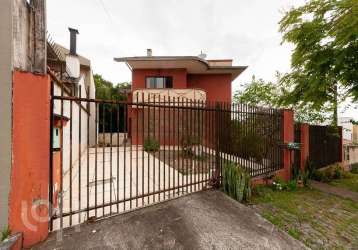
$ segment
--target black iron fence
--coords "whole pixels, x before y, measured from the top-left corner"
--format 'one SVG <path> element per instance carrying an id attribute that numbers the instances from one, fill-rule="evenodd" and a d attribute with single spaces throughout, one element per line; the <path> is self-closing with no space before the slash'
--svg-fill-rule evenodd
<path id="1" fill-rule="evenodd" d="M 233 163 L 240 165 L 252 176 L 268 174 L 281 168 L 282 119 L 280 110 L 258 108 L 241 104 L 195 101 L 191 101 L 180 97 L 152 96 L 144 101 L 144 96 L 135 96 L 131 102 L 92 99 L 77 97 L 65 96 L 62 89 L 61 95 L 54 95 L 52 99 L 52 128 L 57 130 L 53 134 L 53 145 L 58 144 L 56 150 L 52 150 L 52 159 L 50 181 L 50 202 L 55 206 L 50 210 L 52 230 L 77 224 L 90 219 L 104 217 L 208 188 L 221 182 L 221 168 L 226 164 Z M 100 138 L 107 143 L 98 144 Z"/>
<path id="2" fill-rule="evenodd" d="M 321 168 L 329 165 L 335 163 L 342 161 L 342 127 L 320 126 L 316 126 L 310 125 L 309 130 L 309 158 L 316 168 Z"/>

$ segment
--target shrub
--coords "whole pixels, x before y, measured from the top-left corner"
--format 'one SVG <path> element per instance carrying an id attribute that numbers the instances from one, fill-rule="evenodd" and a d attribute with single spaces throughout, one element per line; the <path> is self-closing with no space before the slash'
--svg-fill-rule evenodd
<path id="1" fill-rule="evenodd" d="M 319 170 L 315 171 L 312 178 L 315 180 L 323 182 L 329 182 L 335 179 L 341 179 L 346 177 L 346 173 L 344 171 L 339 165 L 340 164 L 333 164 L 321 170 Z"/>
<path id="2" fill-rule="evenodd" d="M 278 191 L 295 191 L 297 188 L 297 184 L 296 180 L 292 180 L 288 182 L 283 181 L 282 178 L 278 177 L 276 177 L 273 182 L 272 187 L 273 190 Z"/>
<path id="3" fill-rule="evenodd" d="M 146 138 L 144 142 L 143 148 L 144 146 L 144 151 L 149 152 L 155 152 L 159 151 L 160 147 L 160 145 L 159 141 L 154 138 Z"/>
<path id="4" fill-rule="evenodd" d="M 11 231 L 9 227 L 6 227 L 1 233 L 1 242 L 5 240 L 11 235 Z"/>
<path id="5" fill-rule="evenodd" d="M 250 176 L 241 166 L 231 163 L 228 164 L 223 167 L 223 188 L 224 192 L 234 199 L 240 202 L 243 201 L 247 202 L 250 201 L 251 197 L 251 180 Z"/>
<path id="6" fill-rule="evenodd" d="M 194 150 L 194 146 L 199 145 L 200 143 L 200 141 L 198 137 L 189 135 L 185 135 L 187 136 L 183 136 L 181 140 L 181 145 L 183 156 L 189 157 L 193 157 L 195 154 Z"/>

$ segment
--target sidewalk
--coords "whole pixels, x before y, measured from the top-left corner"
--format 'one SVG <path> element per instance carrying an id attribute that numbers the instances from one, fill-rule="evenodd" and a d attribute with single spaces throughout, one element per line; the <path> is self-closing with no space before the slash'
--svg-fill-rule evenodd
<path id="1" fill-rule="evenodd" d="M 344 188 L 336 187 L 332 186 L 328 184 L 312 180 L 311 182 L 311 186 L 323 192 L 331 194 L 342 197 L 343 198 L 351 199 L 352 200 L 358 202 L 358 193 L 356 192 L 351 191 Z"/>
<path id="2" fill-rule="evenodd" d="M 33 248 L 36 249 L 165 249 L 268 249 L 307 249 L 303 244 L 280 230 L 249 208 L 233 200 L 219 191 L 204 191 L 176 199 L 96 222 L 81 225 L 79 229 L 73 228 L 65 229 L 62 242 L 56 242 L 56 232 L 52 233 L 46 241 Z"/>

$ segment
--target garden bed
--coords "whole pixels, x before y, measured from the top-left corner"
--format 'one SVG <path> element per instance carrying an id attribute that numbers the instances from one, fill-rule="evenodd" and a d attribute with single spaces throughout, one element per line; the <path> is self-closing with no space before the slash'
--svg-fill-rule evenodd
<path id="1" fill-rule="evenodd" d="M 161 150 L 157 152 L 151 152 L 152 155 L 161 161 L 164 162 L 171 167 L 177 170 L 182 174 L 186 175 L 191 174 L 208 174 L 211 168 L 212 171 L 215 167 L 215 158 L 212 154 L 202 153 L 199 157 L 198 155 L 190 156 L 186 156 L 179 150 Z"/>
<path id="2" fill-rule="evenodd" d="M 357 235 L 358 229 L 358 205 L 356 202 L 331 195 L 309 188 L 302 188 L 295 191 L 274 191 L 270 188 L 266 187 L 261 187 L 258 193 L 253 198 L 253 207 L 265 218 L 295 238 L 303 242 L 309 247 L 313 249 L 357 249 L 358 243 L 358 239 Z"/>

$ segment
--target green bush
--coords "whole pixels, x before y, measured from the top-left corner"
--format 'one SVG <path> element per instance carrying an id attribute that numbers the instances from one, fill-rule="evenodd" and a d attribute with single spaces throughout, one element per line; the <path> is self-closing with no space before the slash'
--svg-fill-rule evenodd
<path id="1" fill-rule="evenodd" d="M 183 136 L 181 140 L 181 144 L 182 152 L 183 156 L 188 157 L 193 157 L 195 154 L 194 150 L 194 146 L 199 145 L 200 143 L 200 141 L 198 137 L 196 136 L 187 135 Z"/>
<path id="2" fill-rule="evenodd" d="M 251 197 L 251 180 L 250 176 L 241 166 L 231 163 L 228 164 L 223 167 L 223 188 L 224 192 L 234 199 L 240 202 L 243 201 L 247 202 L 250 201 Z"/>
<path id="3" fill-rule="evenodd" d="M 8 238 L 11 234 L 11 231 L 9 227 L 6 227 L 1 233 L 1 242 Z"/>
<path id="4" fill-rule="evenodd" d="M 313 175 L 312 178 L 313 179 L 322 182 L 329 182 L 333 180 L 338 179 L 346 178 L 346 174 L 347 175 L 341 167 L 337 164 L 333 164 L 321 170 L 316 170 Z"/>
<path id="5" fill-rule="evenodd" d="M 146 138 L 144 142 L 144 151 L 149 152 L 155 152 L 159 151 L 160 147 L 160 145 L 159 141 L 154 138 Z"/>
<path id="6" fill-rule="evenodd" d="M 297 188 L 297 181 L 295 180 L 291 180 L 287 182 L 286 182 L 279 177 L 276 177 L 273 182 L 272 187 L 273 190 L 278 191 L 295 191 Z"/>

